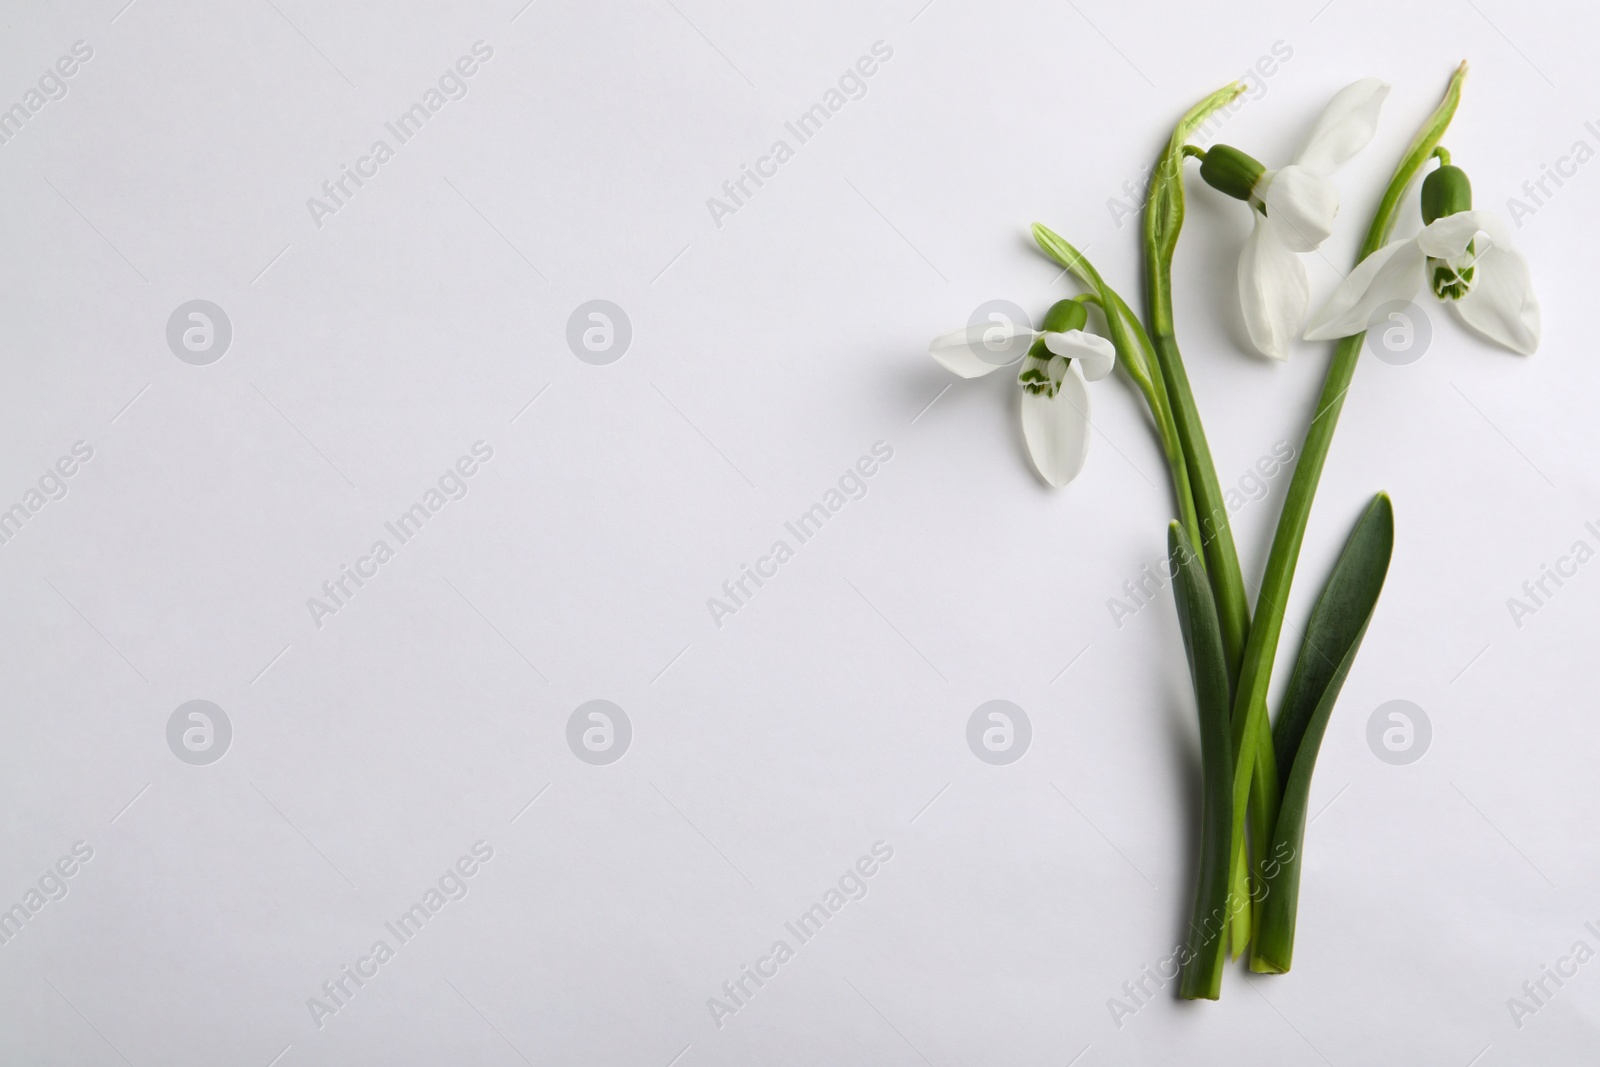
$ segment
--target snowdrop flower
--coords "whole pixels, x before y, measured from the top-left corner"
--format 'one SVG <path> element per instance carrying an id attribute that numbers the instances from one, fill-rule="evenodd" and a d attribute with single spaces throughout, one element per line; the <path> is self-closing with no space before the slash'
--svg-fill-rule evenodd
<path id="1" fill-rule="evenodd" d="M 1340 338 L 1366 330 L 1375 311 L 1389 301 L 1411 301 L 1426 280 L 1437 298 L 1451 303 L 1460 318 L 1476 332 L 1525 356 L 1536 351 L 1541 334 L 1540 313 L 1526 260 L 1511 246 L 1509 226 L 1491 212 L 1471 210 L 1471 186 L 1464 172 L 1450 164 L 1448 152 L 1437 150 L 1442 165 L 1424 180 L 1421 198 L 1424 229 L 1414 238 L 1392 242 L 1367 257 L 1355 268 L 1322 310 L 1317 313 L 1305 335 L 1309 341 Z"/>
<path id="2" fill-rule="evenodd" d="M 1049 486 L 1060 487 L 1071 481 L 1081 470 L 1087 453 L 1089 433 L 1089 400 L 1084 381 L 1097 381 L 1112 371 L 1116 349 L 1108 339 L 1086 332 L 1087 313 L 1082 300 L 1067 299 L 1055 303 L 1044 316 L 1041 330 L 1007 320 L 974 325 L 935 338 L 929 352 L 943 367 L 964 378 L 976 378 L 1006 366 L 1020 365 L 1022 429 L 1034 467 Z"/>
<path id="3" fill-rule="evenodd" d="M 1240 256 L 1238 275 L 1243 315 L 1253 344 L 1263 354 L 1279 360 L 1287 359 L 1289 343 L 1305 318 L 1311 296 L 1300 254 L 1314 251 L 1329 237 L 1338 208 L 1338 192 L 1328 176 L 1369 142 L 1375 130 L 1378 114 L 1390 85 L 1376 78 L 1367 78 L 1346 87 L 1333 97 L 1292 163 L 1278 170 L 1268 170 L 1247 154 L 1224 144 L 1190 152 L 1201 156 L 1201 176 L 1210 186 L 1251 204 L 1255 227 Z"/>

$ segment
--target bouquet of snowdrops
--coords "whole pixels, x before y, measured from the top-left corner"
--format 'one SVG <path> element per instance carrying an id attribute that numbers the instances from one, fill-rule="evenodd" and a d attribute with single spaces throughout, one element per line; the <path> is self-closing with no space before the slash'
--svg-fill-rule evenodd
<path id="1" fill-rule="evenodd" d="M 1540 321 L 1527 264 L 1511 245 L 1508 226 L 1493 214 L 1473 209 L 1470 180 L 1440 143 L 1460 102 L 1465 63 L 1398 163 L 1367 230 L 1356 265 L 1325 306 L 1309 317 L 1310 292 L 1301 256 L 1318 248 L 1334 229 L 1339 197 L 1329 175 L 1371 141 L 1388 86 L 1375 78 L 1358 81 L 1336 94 L 1311 129 L 1296 159 L 1274 171 L 1235 147 L 1189 143 L 1206 119 L 1245 90 L 1238 82 L 1205 97 L 1180 119 L 1156 164 L 1143 213 L 1143 317 L 1069 243 L 1042 224 L 1031 229 L 1039 248 L 1074 277 L 1083 291 L 1048 308 L 1038 323 L 983 322 L 935 339 L 930 352 L 944 367 L 965 378 L 1017 367 L 1023 432 L 1034 467 L 1051 486 L 1066 486 L 1082 468 L 1089 448 L 1089 382 L 1103 380 L 1119 365 L 1144 397 L 1171 474 L 1177 513 L 1167 532 L 1172 585 L 1198 710 L 1202 774 L 1198 876 L 1192 916 L 1180 955 L 1183 997 L 1218 999 L 1225 960 L 1248 952 L 1252 971 L 1286 973 L 1292 959 L 1309 790 L 1321 739 L 1383 587 L 1393 544 L 1392 502 L 1379 492 L 1356 524 L 1310 615 L 1281 705 L 1269 717 L 1267 697 L 1291 585 L 1320 476 L 1368 328 L 1382 322 L 1385 304 L 1413 299 L 1425 285 L 1473 331 L 1517 353 L 1531 354 L 1539 343 Z M 1284 360 L 1294 335 L 1337 342 L 1275 533 L 1254 605 L 1247 596 L 1225 504 L 1174 330 L 1171 267 L 1185 215 L 1185 165 L 1192 157 L 1205 184 L 1246 204 L 1255 225 L 1238 261 L 1239 297 L 1251 341 L 1263 356 Z M 1412 238 L 1391 240 L 1403 196 L 1420 176 L 1421 229 Z"/>

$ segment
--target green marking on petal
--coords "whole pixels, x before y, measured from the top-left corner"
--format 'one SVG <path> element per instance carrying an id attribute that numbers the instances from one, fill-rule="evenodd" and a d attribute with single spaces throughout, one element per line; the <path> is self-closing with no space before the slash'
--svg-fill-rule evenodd
<path id="1" fill-rule="evenodd" d="M 1035 355 L 1031 352 L 1023 361 L 1023 367 L 1017 379 L 1027 393 L 1053 399 L 1059 392 L 1061 378 L 1065 373 L 1069 359 L 1046 352 L 1043 356 Z M 1061 373 L 1056 373 L 1058 365 Z"/>
<path id="2" fill-rule="evenodd" d="M 1464 265 L 1458 268 L 1443 260 L 1431 257 L 1426 260 L 1431 287 L 1436 297 L 1442 300 L 1458 300 L 1469 292 L 1475 275 L 1475 241 L 1466 248 Z"/>

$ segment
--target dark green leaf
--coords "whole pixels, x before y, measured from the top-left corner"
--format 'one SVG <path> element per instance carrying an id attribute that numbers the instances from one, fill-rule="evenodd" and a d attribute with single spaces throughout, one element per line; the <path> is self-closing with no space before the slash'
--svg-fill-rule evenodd
<path id="1" fill-rule="evenodd" d="M 1179 523 L 1169 525 L 1169 552 L 1179 619 L 1198 706 L 1202 772 L 1202 794 L 1199 874 L 1180 989 L 1183 998 L 1218 999 L 1226 956 L 1228 920 L 1235 909 L 1229 907 L 1232 812 L 1231 691 L 1215 600 L 1197 554 Z"/>
<path id="2" fill-rule="evenodd" d="M 1272 853 L 1256 860 L 1266 888 L 1250 966 L 1257 971 L 1287 972 L 1292 958 L 1307 807 L 1314 768 L 1328 721 L 1372 616 L 1387 573 L 1393 546 L 1393 513 L 1390 499 L 1382 492 L 1375 497 L 1355 527 L 1312 612 L 1300 653 L 1274 728 L 1274 746 L 1280 766 L 1290 768 L 1284 780 L 1281 805 L 1272 838 Z"/>

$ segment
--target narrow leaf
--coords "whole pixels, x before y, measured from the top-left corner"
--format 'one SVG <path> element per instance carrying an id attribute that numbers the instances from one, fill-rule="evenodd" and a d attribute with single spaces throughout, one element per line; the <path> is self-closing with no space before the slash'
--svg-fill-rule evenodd
<path id="1" fill-rule="evenodd" d="M 1199 873 L 1179 993 L 1186 998 L 1219 999 L 1230 915 L 1249 902 L 1243 899 L 1231 910 L 1229 896 L 1232 812 L 1231 693 L 1220 625 L 1214 598 L 1199 558 L 1179 523 L 1169 524 L 1169 555 L 1175 577 L 1173 588 L 1198 708 L 1202 772 L 1202 793 Z"/>
<path id="2" fill-rule="evenodd" d="M 1291 768 L 1285 779 L 1270 854 L 1258 860 L 1265 887 L 1251 963 L 1253 971 L 1287 972 L 1291 965 L 1310 786 L 1321 742 L 1334 706 L 1371 619 L 1387 573 L 1393 546 L 1393 512 L 1389 496 L 1379 493 L 1355 527 L 1312 612 L 1298 659 L 1272 733 L 1279 766 Z"/>

